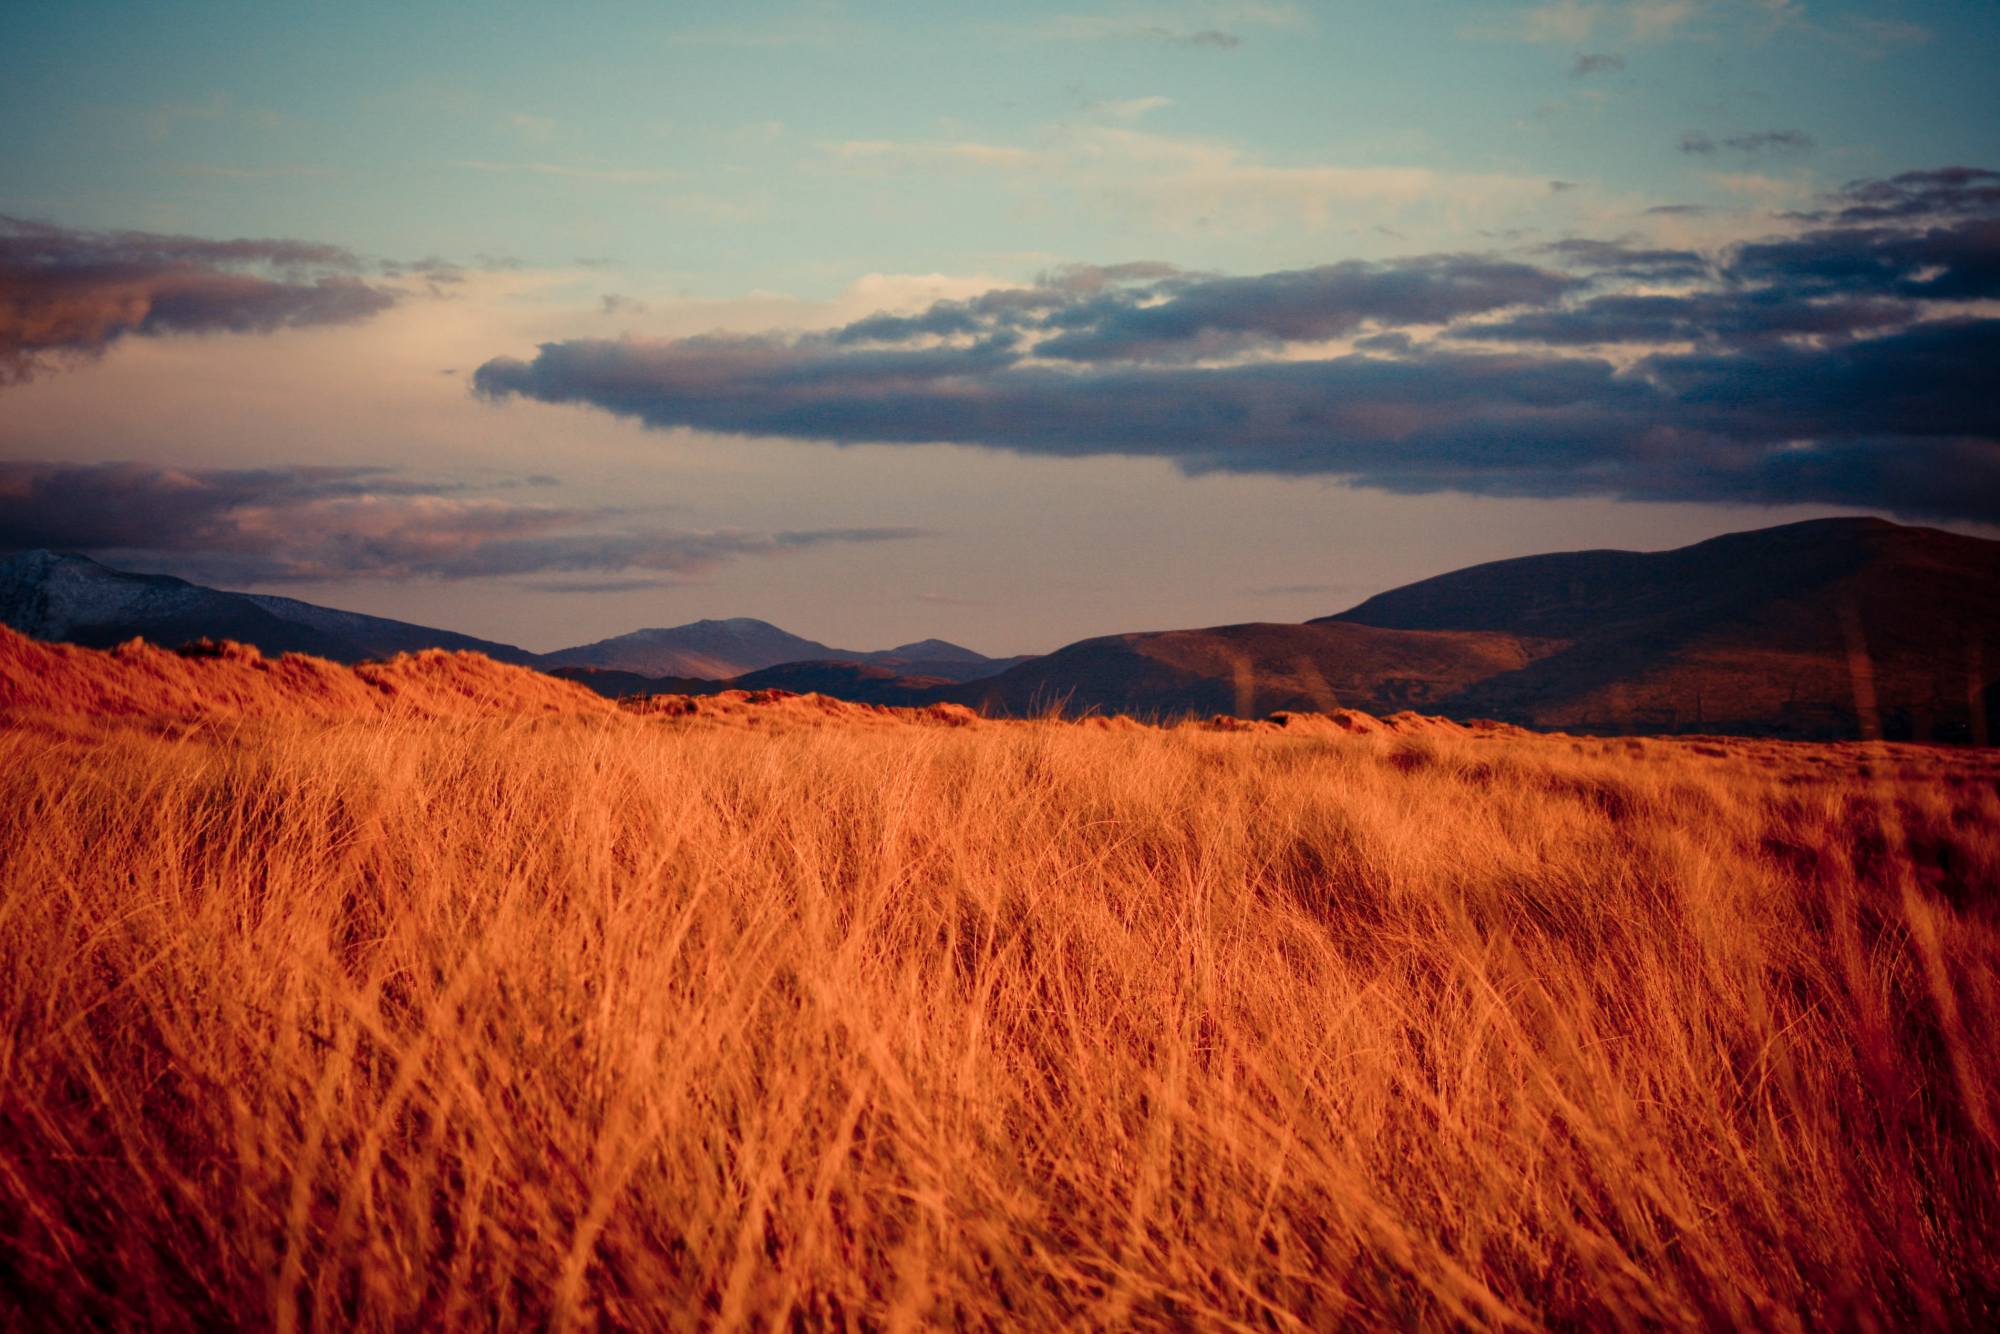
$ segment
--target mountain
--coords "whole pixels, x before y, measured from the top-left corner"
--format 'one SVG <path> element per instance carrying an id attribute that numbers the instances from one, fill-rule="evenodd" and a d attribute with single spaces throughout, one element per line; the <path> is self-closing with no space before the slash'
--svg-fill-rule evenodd
<path id="1" fill-rule="evenodd" d="M 660 694 L 699 695 L 716 693 L 728 687 L 728 682 L 708 678 L 656 677 L 608 668 L 564 666 L 547 669 L 551 675 L 580 684 L 603 696 L 616 699 Z"/>
<path id="2" fill-rule="evenodd" d="M 1613 734 L 1706 732 L 1808 738 L 1864 736 L 1952 741 L 2000 739 L 2000 542 L 1873 519 L 1827 519 L 1738 533 L 1667 552 L 1578 551 L 1479 564 L 1383 593 L 1339 614 L 1300 624 L 1248 624 L 1094 637 L 1038 658 L 996 660 L 932 639 L 874 652 L 845 652 L 748 618 L 646 630 L 541 657 L 467 636 L 265 596 L 220 592 L 168 577 L 121 574 L 82 557 L 33 552 L 0 558 L 0 621 L 37 637 L 101 646 L 139 635 L 168 646 L 202 637 L 241 639 L 269 653 L 301 651 L 350 662 L 423 647 L 468 648 L 505 661 L 538 665 L 608 696 L 776 688 L 883 704 L 957 703 L 1003 714 L 1117 712 L 1147 717 L 1357 709 L 1380 715 L 1410 709 L 1457 719 L 1492 718 L 1539 728 Z"/>
<path id="3" fill-rule="evenodd" d="M 1708 731 L 1803 736 L 1867 735 L 1954 740 L 1994 737 L 2000 696 L 2000 542 L 1869 518 L 1812 521 L 1728 535 L 1669 552 L 1584 551 L 1493 562 L 1394 589 L 1317 623 L 1436 633 L 1484 632 L 1547 640 L 1559 645 L 1517 671 L 1470 683 L 1445 702 L 1453 716 L 1479 714 L 1539 727 L 1610 732 Z"/>
<path id="4" fill-rule="evenodd" d="M 1101 711 L 1163 716 L 1356 708 L 1379 714 L 1408 708 L 1459 719 L 1492 718 L 1541 728 L 1600 733 L 1706 732 L 1818 738 L 1875 735 L 1896 739 L 1977 740 L 2000 737 L 2000 543 L 1870 518 L 1819 520 L 1729 535 L 1669 552 L 1589 551 L 1535 556 L 1472 567 L 1380 594 L 1345 612 L 1299 625 L 1256 624 L 1111 636 L 1083 641 L 981 681 L 933 690 L 928 696 L 1006 713 Z"/>
<path id="5" fill-rule="evenodd" d="M 949 676 L 908 671 L 898 666 L 839 659 L 785 663 L 724 679 L 656 677 L 602 668 L 557 667 L 553 674 L 578 683 L 608 697 L 619 698 L 661 694 L 710 695 L 729 690 L 779 689 L 795 693 L 817 693 L 862 703 L 914 706 L 938 702 L 940 689 L 957 683 Z"/>
<path id="6" fill-rule="evenodd" d="M 0 555 L 0 623 L 39 639 L 102 647 L 138 637 L 169 648 L 200 639 L 229 639 L 253 645 L 269 656 L 297 651 L 349 663 L 431 648 L 476 651 L 503 662 L 549 668 L 606 694 L 689 693 L 692 681 L 713 682 L 784 664 L 841 662 L 885 669 L 887 677 L 923 678 L 925 685 L 977 679 L 1026 661 L 1021 658 L 992 659 L 944 640 L 927 639 L 872 653 L 837 650 L 755 619 L 705 620 L 678 627 L 644 630 L 547 655 L 436 628 L 334 609 L 285 597 L 214 590 L 175 577 L 120 572 L 81 555 L 36 550 Z"/>
<path id="7" fill-rule="evenodd" d="M 897 669 L 899 674 L 965 681 L 1006 669 L 1023 659 L 995 660 L 942 640 L 928 639 L 881 651 L 842 650 L 792 634 L 760 619 L 735 618 L 723 620 L 703 620 L 675 627 L 645 629 L 545 655 L 544 664 L 557 668 L 591 668 L 648 677 L 671 677 L 725 680 L 788 663 L 859 663 Z"/>
<path id="8" fill-rule="evenodd" d="M 937 698 L 1009 714 L 1106 712 L 1149 718 L 1223 713 L 1255 718 L 1279 711 L 1324 711 L 1345 707 L 1382 715 L 1412 708 L 1430 712 L 1474 681 L 1522 668 L 1538 646 L 1506 634 L 1412 632 L 1343 625 L 1254 623 L 1204 629 L 1115 635 L 1081 641 L 987 679 L 939 690 Z"/>
<path id="9" fill-rule="evenodd" d="M 0 623 L 39 639 L 103 648 L 138 636 L 170 648 L 198 639 L 230 639 L 254 645 L 268 655 L 297 651 L 348 663 L 428 648 L 476 651 L 506 663 L 531 664 L 535 656 L 517 647 L 388 619 L 334 610 L 287 598 L 219 591 L 169 576 L 135 574 L 114 570 L 84 556 L 35 550 L 0 556 Z"/>
<path id="10" fill-rule="evenodd" d="M 747 617 L 719 620 L 702 620 L 674 627 L 644 629 L 547 654 L 547 664 L 558 667 L 589 667 L 643 675 L 721 679 L 784 662 L 844 656 L 823 644 L 787 632 L 767 622 Z"/>
<path id="11" fill-rule="evenodd" d="M 939 691 L 953 683 L 947 678 L 909 674 L 893 666 L 837 661 L 784 663 L 736 678 L 725 684 L 734 689 L 777 689 L 800 693 L 820 693 L 859 703 L 911 706 L 935 702 Z"/>

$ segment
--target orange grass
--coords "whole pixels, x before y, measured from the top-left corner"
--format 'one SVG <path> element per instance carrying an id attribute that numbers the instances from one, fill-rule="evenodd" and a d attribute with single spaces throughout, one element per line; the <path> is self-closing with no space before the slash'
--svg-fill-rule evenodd
<path id="1" fill-rule="evenodd" d="M 1466 735 L 1013 724 L 735 727 L 592 706 L 555 718 L 268 717 L 185 723 L 7 713 L 0 748 L 0 1324 L 21 1327 L 1064 1326 L 1212 1327 L 1987 1326 L 2000 1322 L 2000 923 L 2000 760 L 1994 752 Z"/>

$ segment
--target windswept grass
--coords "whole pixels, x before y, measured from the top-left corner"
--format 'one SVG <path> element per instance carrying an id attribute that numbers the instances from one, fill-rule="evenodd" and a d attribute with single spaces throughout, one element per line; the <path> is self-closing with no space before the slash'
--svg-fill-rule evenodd
<path id="1" fill-rule="evenodd" d="M 1992 752 L 1007 725 L 730 728 L 626 714 L 533 720 L 253 719 L 165 731 L 143 722 L 0 729 L 0 1322 L 18 1327 L 971 1326 L 1991 1327 L 2000 1322 L 2000 801 Z"/>

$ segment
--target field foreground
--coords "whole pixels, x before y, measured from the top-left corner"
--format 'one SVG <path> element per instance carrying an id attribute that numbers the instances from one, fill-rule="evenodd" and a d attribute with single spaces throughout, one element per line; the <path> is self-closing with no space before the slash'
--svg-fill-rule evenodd
<path id="1" fill-rule="evenodd" d="M 1889 746 L 1588 740 L 1346 716 L 1243 727 L 1014 722 L 747 698 L 617 708 L 546 677 L 439 654 L 353 673 L 233 654 L 86 653 L 0 639 L 0 1180 L 0 1323 L 11 1327 L 929 1325 L 1994 1327 L 2000 1315 L 2000 753 Z"/>

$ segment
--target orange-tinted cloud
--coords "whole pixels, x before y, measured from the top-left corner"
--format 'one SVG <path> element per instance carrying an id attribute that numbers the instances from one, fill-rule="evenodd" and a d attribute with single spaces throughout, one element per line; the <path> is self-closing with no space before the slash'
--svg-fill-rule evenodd
<path id="1" fill-rule="evenodd" d="M 88 232 L 0 215 L 0 386 L 19 382 L 64 359 L 97 356 L 121 337 L 218 332 L 269 332 L 289 327 L 353 323 L 384 311 L 398 299 L 397 292 L 362 279 L 363 261 L 339 247 L 291 240 L 212 240 L 134 232 Z"/>

